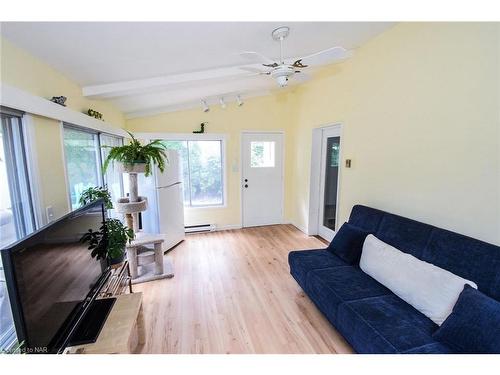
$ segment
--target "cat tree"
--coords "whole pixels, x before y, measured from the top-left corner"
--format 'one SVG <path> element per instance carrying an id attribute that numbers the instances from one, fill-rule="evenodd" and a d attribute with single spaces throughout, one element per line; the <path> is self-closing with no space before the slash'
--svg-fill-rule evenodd
<path id="1" fill-rule="evenodd" d="M 164 252 L 163 247 L 164 239 L 162 235 L 146 234 L 139 229 L 139 213 L 147 210 L 147 198 L 143 196 L 138 196 L 138 173 L 145 173 L 145 164 L 135 164 L 129 165 L 123 164 L 123 172 L 128 173 L 129 179 L 129 196 L 118 199 L 116 206 L 116 211 L 124 215 L 128 227 L 134 230 L 135 238 L 131 243 L 126 245 L 127 258 L 129 262 L 132 281 L 133 284 L 174 276 L 172 264 L 167 257 L 164 257 Z M 147 246 L 154 246 L 152 249 Z"/>

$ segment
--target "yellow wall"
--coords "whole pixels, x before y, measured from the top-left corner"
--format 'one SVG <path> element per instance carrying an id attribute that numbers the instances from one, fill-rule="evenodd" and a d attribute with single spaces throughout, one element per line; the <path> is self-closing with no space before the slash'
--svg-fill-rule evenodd
<path id="1" fill-rule="evenodd" d="M 0 42 L 0 81 L 16 87 L 35 95 L 49 99 L 53 96 L 65 95 L 68 99 L 66 103 L 68 107 L 74 110 L 85 113 L 88 108 L 92 108 L 102 113 L 105 120 L 110 123 L 120 127 L 124 127 L 124 117 L 120 111 L 107 102 L 89 100 L 83 97 L 79 86 L 45 63 L 1 37 Z M 35 127 L 35 142 L 37 163 L 38 163 L 41 186 L 39 187 L 41 192 L 43 209 L 48 206 L 53 206 L 55 218 L 62 216 L 69 211 L 67 187 L 64 172 L 64 164 L 59 121 L 39 116 L 32 116 Z"/>
<path id="2" fill-rule="evenodd" d="M 240 135 L 242 130 L 285 130 L 285 155 L 294 151 L 289 148 L 293 135 L 289 132 L 291 117 L 288 111 L 289 94 L 279 95 L 248 99 L 242 107 L 238 107 L 235 103 L 229 103 L 226 109 L 222 109 L 218 106 L 212 106 L 210 112 L 203 113 L 200 107 L 192 110 L 167 113 L 155 116 L 127 120 L 127 129 L 136 132 L 157 132 L 190 133 L 194 130 L 198 129 L 201 122 L 208 122 L 206 129 L 208 133 L 223 133 L 227 136 L 226 153 L 227 195 L 227 207 L 213 208 L 194 208 L 186 210 L 186 225 L 213 223 L 220 227 L 241 225 L 240 196 L 241 191 L 240 182 Z M 285 180 L 291 175 L 291 164 L 286 163 Z M 289 216 L 286 210 L 284 216 Z M 284 200 L 288 199 L 287 193 Z"/>
<path id="3" fill-rule="evenodd" d="M 352 158 L 352 169 L 341 169 L 340 208 L 340 224 L 346 221 L 353 205 L 359 203 L 383 209 L 498 244 L 500 240 L 500 138 L 499 89 L 500 81 L 499 40 L 500 24 L 448 23 L 406 23 L 397 25 L 360 48 L 352 59 L 342 64 L 329 67 L 314 81 L 303 86 L 298 90 L 299 102 L 293 149 L 293 168 L 291 201 L 295 203 L 291 219 L 300 226 L 306 226 L 309 207 L 309 181 L 312 129 L 328 123 L 339 122 L 343 123 L 342 158 Z"/>
<path id="4" fill-rule="evenodd" d="M 80 112 L 86 113 L 89 108 L 95 109 L 103 114 L 103 118 L 108 122 L 120 127 L 124 127 L 124 116 L 118 109 L 108 102 L 96 100 L 90 100 L 82 96 L 82 91 L 80 86 L 67 78 L 62 74 L 24 50 L 15 46 L 3 37 L 0 37 L 0 51 L 1 55 L 0 70 L 0 81 L 16 87 L 35 95 L 49 99 L 53 97 L 62 95 L 67 97 L 66 103 L 67 107 Z"/>

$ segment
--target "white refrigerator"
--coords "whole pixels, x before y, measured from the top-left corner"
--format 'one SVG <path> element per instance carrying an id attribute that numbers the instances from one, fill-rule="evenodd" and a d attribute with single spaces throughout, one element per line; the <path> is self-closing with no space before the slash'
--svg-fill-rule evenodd
<path id="1" fill-rule="evenodd" d="M 148 233 L 163 234 L 165 237 L 164 248 L 165 252 L 185 239 L 184 216 L 182 166 L 178 152 L 173 150 L 168 150 L 168 162 L 163 173 L 157 168 L 155 168 L 154 175 L 146 178 L 142 174 L 139 181 L 139 191 L 140 195 L 146 195 L 148 199 L 148 209 L 142 213 L 142 223 L 143 231 Z"/>

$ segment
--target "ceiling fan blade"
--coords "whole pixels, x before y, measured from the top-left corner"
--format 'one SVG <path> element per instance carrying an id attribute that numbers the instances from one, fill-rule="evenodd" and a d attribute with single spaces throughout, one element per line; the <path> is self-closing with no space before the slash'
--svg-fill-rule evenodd
<path id="1" fill-rule="evenodd" d="M 245 66 L 243 67 L 239 67 L 239 69 L 249 72 L 257 74 L 261 74 L 266 75 L 270 74 L 270 72 L 259 69 L 254 67 L 249 66 Z"/>
<path id="2" fill-rule="evenodd" d="M 345 48 L 337 46 L 313 54 L 302 58 L 295 61 L 293 65 L 298 68 L 304 67 L 312 65 L 321 65 L 345 58 L 349 56 L 348 52 Z"/>
<path id="3" fill-rule="evenodd" d="M 256 63 L 267 64 L 275 64 L 277 63 L 273 60 L 257 52 L 246 51 L 241 53 L 240 52 L 240 56 L 248 60 Z"/>

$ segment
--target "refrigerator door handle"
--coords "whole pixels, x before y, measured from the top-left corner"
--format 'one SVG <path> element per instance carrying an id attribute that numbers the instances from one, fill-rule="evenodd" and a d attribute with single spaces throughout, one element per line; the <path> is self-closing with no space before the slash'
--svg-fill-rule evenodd
<path id="1" fill-rule="evenodd" d="M 155 189 L 163 189 L 171 187 L 177 185 L 182 184 L 182 181 L 178 181 L 180 182 L 176 182 L 165 186 L 158 187 Z"/>

